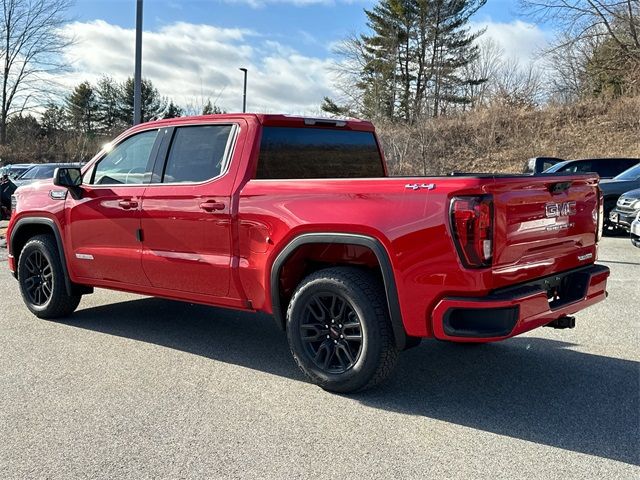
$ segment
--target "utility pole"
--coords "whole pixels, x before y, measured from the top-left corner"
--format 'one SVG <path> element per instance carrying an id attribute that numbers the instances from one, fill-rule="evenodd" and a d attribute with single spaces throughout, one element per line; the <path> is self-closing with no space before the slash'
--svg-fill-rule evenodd
<path id="1" fill-rule="evenodd" d="M 240 68 L 239 70 L 244 72 L 244 77 L 243 98 L 243 103 L 242 112 L 246 114 L 246 105 L 247 85 L 247 76 L 248 70 L 245 68 Z"/>
<path id="2" fill-rule="evenodd" d="M 141 90 L 142 86 L 141 71 L 142 49 L 143 8 L 143 0 L 137 0 L 136 13 L 136 23 L 135 58 L 134 87 L 134 113 L 133 124 L 136 125 L 142 122 L 142 108 Z"/>

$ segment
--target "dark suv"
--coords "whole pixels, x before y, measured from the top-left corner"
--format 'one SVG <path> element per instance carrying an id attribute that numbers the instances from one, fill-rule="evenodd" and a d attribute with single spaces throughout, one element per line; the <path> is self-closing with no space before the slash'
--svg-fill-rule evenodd
<path id="1" fill-rule="evenodd" d="M 588 173 L 593 172 L 598 174 L 601 178 L 612 178 L 616 176 L 635 165 L 640 163 L 640 158 L 594 158 L 590 159 L 569 160 L 557 163 L 544 171 L 544 173 Z"/>

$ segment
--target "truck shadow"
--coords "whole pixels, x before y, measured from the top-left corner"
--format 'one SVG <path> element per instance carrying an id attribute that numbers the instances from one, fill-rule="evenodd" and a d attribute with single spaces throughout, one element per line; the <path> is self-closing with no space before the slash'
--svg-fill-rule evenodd
<path id="1" fill-rule="evenodd" d="M 534 337 L 519 337 L 494 345 L 468 346 L 429 341 L 401 355 L 395 376 L 380 389 L 351 396 L 364 404 L 375 408 L 438 419 L 498 434 L 636 465 L 640 464 L 638 441 L 640 430 L 640 366 L 638 362 L 584 353 L 571 349 L 572 344 Z M 155 344 L 297 380 L 305 381 L 291 359 L 285 337 L 275 326 L 270 317 L 149 298 L 81 310 L 63 323 L 72 326 Z"/>

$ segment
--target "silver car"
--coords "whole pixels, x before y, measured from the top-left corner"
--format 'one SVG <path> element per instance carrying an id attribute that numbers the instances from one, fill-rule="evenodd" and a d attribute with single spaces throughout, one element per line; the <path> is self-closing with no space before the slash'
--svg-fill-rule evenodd
<path id="1" fill-rule="evenodd" d="M 631 241 L 634 246 L 640 248 L 640 211 L 635 220 L 631 224 L 630 231 Z"/>

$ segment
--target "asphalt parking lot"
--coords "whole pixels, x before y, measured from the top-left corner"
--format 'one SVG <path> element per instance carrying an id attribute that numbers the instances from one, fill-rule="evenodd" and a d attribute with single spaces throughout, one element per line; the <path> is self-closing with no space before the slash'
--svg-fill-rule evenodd
<path id="1" fill-rule="evenodd" d="M 179 478 L 489 478 L 496 479 L 577 478 L 637 479 L 640 475 L 640 370 L 639 365 L 640 249 L 633 248 L 627 238 L 605 238 L 600 247 L 600 262 L 610 266 L 609 299 L 577 315 L 577 328 L 569 330 L 540 329 L 502 343 L 473 347 L 429 341 L 402 355 L 394 378 L 381 389 L 352 396 L 331 395 L 305 381 L 294 365 L 284 337 L 267 317 L 234 312 L 102 290 L 84 298 L 77 313 L 63 322 L 40 321 L 27 312 L 0 249 L 0 478 L 99 478 L 112 479 Z"/>

